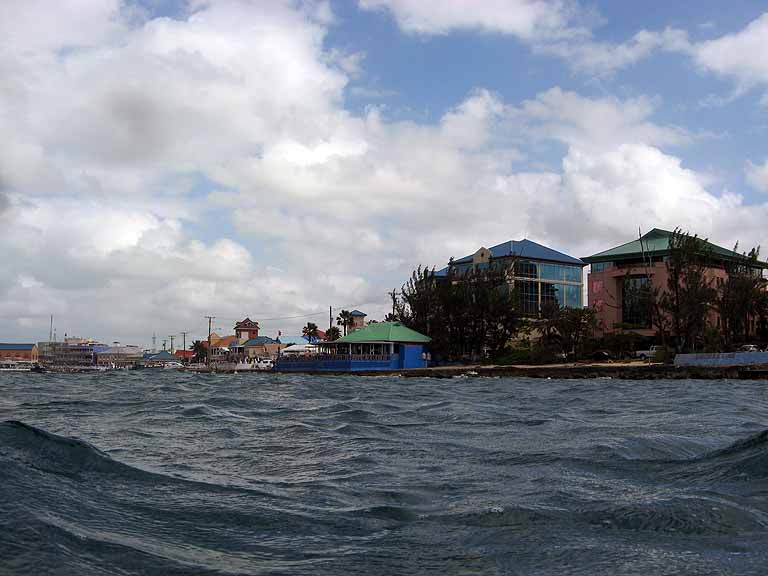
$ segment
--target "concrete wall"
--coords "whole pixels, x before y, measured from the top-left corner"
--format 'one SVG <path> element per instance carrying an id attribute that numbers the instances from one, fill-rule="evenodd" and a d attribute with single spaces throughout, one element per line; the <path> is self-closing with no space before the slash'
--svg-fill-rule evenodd
<path id="1" fill-rule="evenodd" d="M 677 354 L 674 361 L 676 367 L 689 366 L 715 366 L 719 367 L 732 366 L 739 366 L 768 365 L 768 352 L 736 352 L 732 353 L 692 354 Z"/>

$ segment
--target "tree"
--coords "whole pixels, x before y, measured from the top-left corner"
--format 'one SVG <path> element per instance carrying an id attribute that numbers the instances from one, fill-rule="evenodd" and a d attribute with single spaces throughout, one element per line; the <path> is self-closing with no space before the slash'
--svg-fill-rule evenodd
<path id="1" fill-rule="evenodd" d="M 302 335 L 310 342 L 316 342 L 319 336 L 318 333 L 318 327 L 315 323 L 309 322 L 303 327 L 302 331 Z"/>
<path id="2" fill-rule="evenodd" d="M 195 340 L 190 347 L 190 350 L 194 352 L 194 358 L 195 362 L 200 363 L 205 362 L 207 355 L 207 343 L 200 340 Z"/>
<path id="3" fill-rule="evenodd" d="M 538 347 L 541 356 L 552 356 L 559 353 L 578 359 L 584 357 L 589 350 L 596 325 L 596 316 L 593 308 L 560 308 L 556 302 L 546 302 L 542 307 L 542 320 L 539 326 L 541 331 L 541 337 Z"/>
<path id="4" fill-rule="evenodd" d="M 697 342 L 701 340 L 707 326 L 708 314 L 715 304 L 717 293 L 707 275 L 707 269 L 711 265 L 712 255 L 710 246 L 706 240 L 684 233 L 678 227 L 669 239 L 669 255 L 666 262 L 667 276 L 667 288 L 659 296 L 660 309 L 669 315 L 676 350 L 678 353 L 695 349 Z"/>
<path id="5" fill-rule="evenodd" d="M 343 326 L 344 336 L 348 335 L 347 334 L 347 328 L 352 325 L 353 318 L 349 310 L 342 310 L 338 316 L 336 320 L 338 326 Z"/>
<path id="6" fill-rule="evenodd" d="M 514 303 L 513 292 L 510 288 L 505 272 L 497 270 L 471 270 L 457 279 L 446 279 L 435 276 L 434 271 L 420 266 L 402 288 L 400 298 L 394 301 L 396 317 L 407 326 L 432 338 L 431 349 L 435 356 L 455 360 L 477 360 L 487 355 L 495 355 L 504 349 L 519 327 L 519 318 Z"/>
<path id="7" fill-rule="evenodd" d="M 577 359 L 582 358 L 589 349 L 596 325 L 596 316 L 593 308 L 564 308 L 559 310 L 556 319 L 555 329 L 561 337 L 563 352 Z"/>
<path id="8" fill-rule="evenodd" d="M 732 348 L 734 343 L 740 340 L 747 341 L 750 337 L 750 330 L 751 320 L 755 318 L 765 318 L 768 305 L 766 300 L 765 281 L 760 274 L 759 261 L 759 248 L 753 248 L 748 254 L 744 254 L 739 258 L 726 262 L 725 266 L 727 277 L 719 283 L 718 289 L 717 306 L 720 315 L 724 344 L 726 348 Z M 738 242 L 733 251 L 738 253 Z"/>
<path id="9" fill-rule="evenodd" d="M 333 341 L 337 340 L 341 337 L 341 333 L 338 327 L 332 326 L 326 330 L 326 341 Z"/>

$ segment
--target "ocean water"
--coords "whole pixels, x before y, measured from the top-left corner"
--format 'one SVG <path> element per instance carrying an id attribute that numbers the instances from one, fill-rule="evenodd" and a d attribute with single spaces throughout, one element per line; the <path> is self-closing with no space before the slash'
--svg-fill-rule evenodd
<path id="1" fill-rule="evenodd" d="M 747 381 L 670 381 L 369 378 L 263 374 L 203 375 L 147 371 L 93 375 L 0 375 L 0 574 L 114 575 L 355 574 L 666 575 L 765 575 L 768 570 L 768 383 Z"/>

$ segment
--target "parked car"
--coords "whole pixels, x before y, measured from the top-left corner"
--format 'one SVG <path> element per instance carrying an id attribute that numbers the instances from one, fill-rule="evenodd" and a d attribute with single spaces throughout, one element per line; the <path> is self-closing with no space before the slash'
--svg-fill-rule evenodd
<path id="1" fill-rule="evenodd" d="M 654 358 L 657 352 L 662 349 L 663 346 L 653 345 L 647 350 L 639 350 L 635 352 L 635 357 L 645 360 L 646 359 L 650 359 Z"/>
<path id="2" fill-rule="evenodd" d="M 744 344 L 746 345 L 742 345 L 739 349 L 739 352 L 759 352 L 761 351 L 758 346 L 757 346 L 753 344 Z"/>
<path id="3" fill-rule="evenodd" d="M 598 361 L 609 361 L 613 359 L 610 352 L 606 350 L 596 350 L 592 355 L 592 359 Z"/>
<path id="4" fill-rule="evenodd" d="M 255 368 L 258 370 L 263 370 L 268 371 L 274 369 L 274 363 L 272 359 L 259 357 L 255 361 Z"/>

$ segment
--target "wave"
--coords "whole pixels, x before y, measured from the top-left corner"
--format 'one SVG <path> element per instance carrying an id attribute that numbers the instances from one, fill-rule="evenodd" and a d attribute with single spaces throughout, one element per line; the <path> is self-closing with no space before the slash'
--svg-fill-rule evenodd
<path id="1" fill-rule="evenodd" d="M 726 448 L 713 451 L 699 458 L 681 462 L 679 467 L 673 471 L 673 475 L 681 480 L 694 480 L 710 482 L 734 482 L 763 481 L 768 479 L 768 429 L 735 442 Z"/>
<path id="2" fill-rule="evenodd" d="M 0 423 L 0 564 L 0 570 L 13 565 L 18 573 L 42 573 L 34 567 L 49 567 L 51 572 L 66 574 L 112 573 L 138 574 L 151 565 L 157 574 L 202 574 L 243 573 L 257 561 L 266 563 L 282 574 L 310 559 L 329 555 L 335 548 L 329 537 L 369 536 L 379 531 L 382 520 L 395 521 L 407 512 L 374 508 L 364 513 L 349 510 L 328 514 L 297 502 L 295 492 L 302 493 L 304 487 L 276 489 L 274 493 L 258 489 L 204 482 L 142 470 L 116 460 L 84 440 L 63 437 L 17 420 Z"/>
<path id="3" fill-rule="evenodd" d="M 0 459 L 7 459 L 9 455 L 16 462 L 44 472 L 69 476 L 77 475 L 86 472 L 95 472 L 134 476 L 138 470 L 114 460 L 109 456 L 87 442 L 79 439 L 62 437 L 19 421 L 7 421 L 0 424 Z"/>

